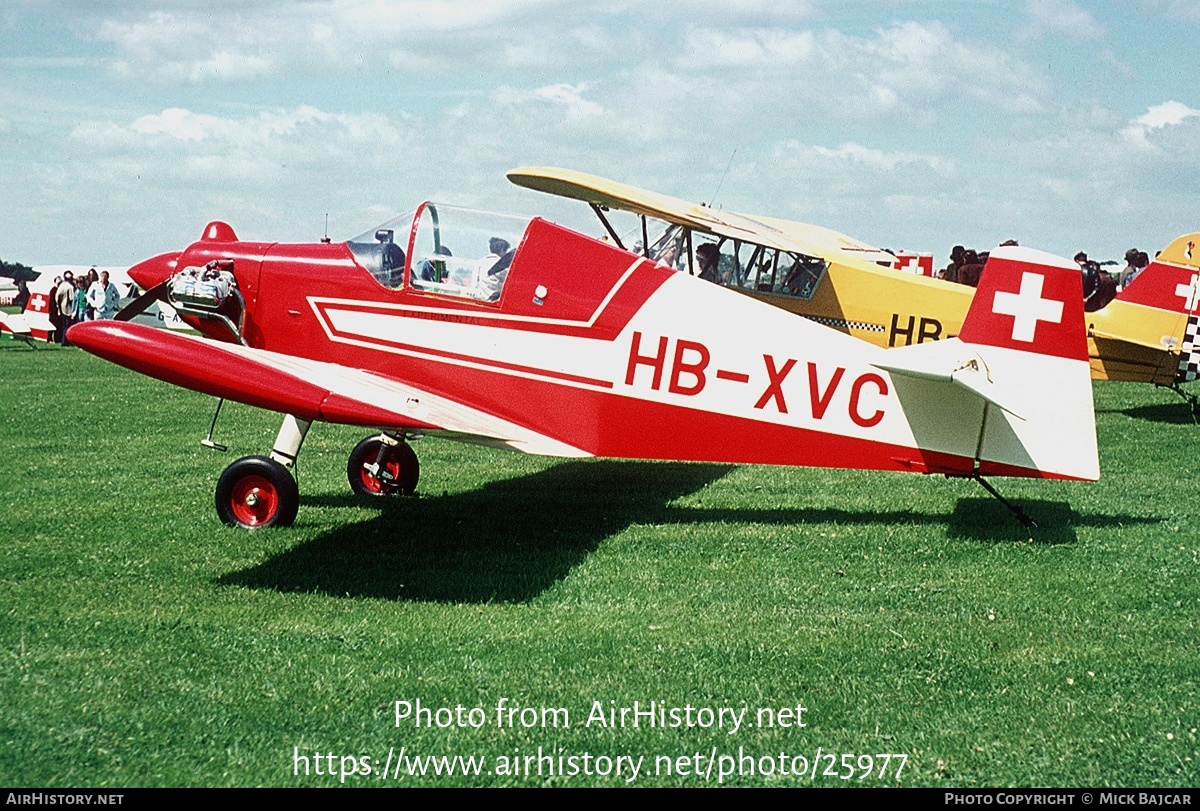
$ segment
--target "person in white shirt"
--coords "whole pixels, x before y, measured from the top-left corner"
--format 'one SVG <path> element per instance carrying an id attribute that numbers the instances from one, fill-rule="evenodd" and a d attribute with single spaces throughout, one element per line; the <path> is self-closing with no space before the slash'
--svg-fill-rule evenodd
<path id="1" fill-rule="evenodd" d="M 109 271 L 101 271 L 99 280 L 92 284 L 87 293 L 88 304 L 95 309 L 95 319 L 111 319 L 115 316 L 120 298 L 120 294 L 116 286 L 109 281 Z"/>

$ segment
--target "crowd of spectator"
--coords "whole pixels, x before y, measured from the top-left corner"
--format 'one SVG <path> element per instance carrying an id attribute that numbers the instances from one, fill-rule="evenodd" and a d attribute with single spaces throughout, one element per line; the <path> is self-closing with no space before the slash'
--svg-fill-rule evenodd
<path id="1" fill-rule="evenodd" d="M 1101 263 L 1090 259 L 1086 253 L 1080 250 L 1073 259 L 1081 271 L 1084 291 L 1085 309 L 1090 312 L 1101 308 L 1111 302 L 1118 292 L 1126 288 L 1150 263 L 1148 253 L 1132 248 L 1125 252 L 1125 266 L 1118 274 L 1105 269 L 1105 265 L 1116 266 L 1116 262 Z M 950 253 L 951 261 L 946 267 L 935 272 L 937 278 L 974 287 L 978 285 L 979 279 L 990 252 L 977 252 L 957 244 Z M 1015 240 L 1007 240 L 1001 246 L 1014 246 L 1018 244 Z"/>
<path id="2" fill-rule="evenodd" d="M 55 329 L 55 339 L 64 346 L 68 345 L 67 330 L 73 324 L 89 320 L 110 319 L 115 316 L 120 298 L 120 293 L 116 285 L 110 281 L 108 271 L 97 271 L 93 268 L 77 276 L 70 270 L 65 271 L 61 277 L 55 277 L 49 297 L 49 318 Z"/>
<path id="3" fill-rule="evenodd" d="M 944 269 L 936 271 L 935 275 L 939 278 L 973 287 L 977 286 L 984 267 L 990 255 L 990 251 L 978 252 L 972 249 L 968 249 L 961 245 L 955 245 L 951 252 L 951 261 Z M 1002 247 L 1019 245 L 1015 240 L 1008 240 L 1002 243 Z"/>

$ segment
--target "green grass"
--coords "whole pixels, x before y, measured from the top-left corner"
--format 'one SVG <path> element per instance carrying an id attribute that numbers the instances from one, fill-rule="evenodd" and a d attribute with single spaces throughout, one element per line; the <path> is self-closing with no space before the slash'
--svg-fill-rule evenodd
<path id="1" fill-rule="evenodd" d="M 544 460 L 431 440 L 415 443 L 423 466 L 419 497 L 362 503 L 345 481 L 345 456 L 363 431 L 315 425 L 300 456 L 300 514 L 293 528 L 244 533 L 220 526 L 211 503 L 216 479 L 232 458 L 269 450 L 279 418 L 236 405 L 225 407 L 216 437 L 232 447 L 226 456 L 200 448 L 213 403 L 69 349 L 30 349 L 0 341 L 2 477 L 0 501 L 0 784 L 66 787 L 337 785 L 340 778 L 315 775 L 316 754 L 386 759 L 388 754 L 481 756 L 487 762 L 480 777 L 347 778 L 346 785 L 624 785 L 623 777 L 492 775 L 498 758 L 537 753 L 645 756 L 637 785 L 704 785 L 702 777 L 654 775 L 656 756 L 726 755 L 907 754 L 901 786 L 1196 786 L 1200 716 L 1200 499 L 1199 428 L 1175 395 L 1140 385 L 1095 385 L 1103 477 L 1097 485 L 997 480 L 1000 489 L 1045 524 L 1031 535 L 974 484 L 931 477 L 755 467 Z M 634 702 L 746 709 L 749 723 L 760 707 L 805 707 L 805 728 L 678 729 L 584 726 L 591 704 L 630 706 Z M 395 726 L 394 702 L 419 700 L 423 706 L 485 708 L 484 729 Z M 568 709 L 570 728 L 496 728 L 494 707 L 503 698 L 508 706 Z M 838 778 L 754 774 L 726 779 L 732 785 L 844 785 Z M 293 775 L 295 746 L 310 759 L 310 775 Z"/>

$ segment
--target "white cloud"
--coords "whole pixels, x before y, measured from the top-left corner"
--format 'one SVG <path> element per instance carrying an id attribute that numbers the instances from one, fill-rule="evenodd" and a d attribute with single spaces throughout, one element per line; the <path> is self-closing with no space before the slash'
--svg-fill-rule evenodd
<path id="1" fill-rule="evenodd" d="M 227 81 L 252 78 L 269 74 L 273 67 L 273 62 L 270 58 L 227 51 L 214 52 L 208 59 L 198 61 L 192 64 L 187 77 L 190 81 L 200 81 L 210 78 Z"/>
<path id="2" fill-rule="evenodd" d="M 485 3 L 457 0 L 226 3 L 215 13 L 205 4 L 183 0 L 147 13 L 132 3 L 124 12 L 113 11 L 115 1 L 94 7 L 92 35 L 113 48 L 112 68 L 122 78 L 169 83 L 239 82 L 248 87 L 267 79 L 296 83 L 309 75 L 319 87 L 335 76 L 362 75 L 365 87 L 379 87 L 382 70 L 399 83 L 391 98 L 428 112 L 437 102 L 427 88 L 460 76 L 468 80 L 440 92 L 485 98 L 496 87 L 484 78 L 500 71 L 504 85 L 563 105 L 573 122 L 604 113 L 617 117 L 606 126 L 666 134 L 679 126 L 704 129 L 724 116 L 733 128 L 766 121 L 770 128 L 816 116 L 827 122 L 892 122 L 929 127 L 958 117 L 947 106 L 983 106 L 1021 117 L 1042 111 L 1047 91 L 1043 78 L 1000 43 L 967 40 L 941 22 L 898 22 L 859 36 L 828 27 L 802 27 L 814 14 L 812 4 L 757 0 L 732 4 L 706 0 L 688 0 L 662 7 L 622 0 L 600 5 L 584 0 L 505 0 Z M 553 99 L 542 91 L 556 86 L 571 91 Z"/>
<path id="3" fill-rule="evenodd" d="M 890 171 L 906 165 L 924 165 L 939 174 L 948 174 L 952 172 L 955 165 L 953 160 L 931 155 L 900 151 L 887 152 L 869 148 L 853 142 L 842 143 L 835 149 L 819 146 L 812 146 L 813 151 L 822 156 Z"/>
<path id="4" fill-rule="evenodd" d="M 1071 0 L 1026 0 L 1025 13 L 1036 34 L 1054 34 L 1065 35 L 1075 39 L 1101 39 L 1104 35 L 1104 28 L 1098 23 L 1090 12 L 1082 8 Z"/>
<path id="5" fill-rule="evenodd" d="M 160 114 L 143 116 L 132 123 L 131 128 L 134 132 L 145 134 L 165 134 L 182 141 L 197 141 L 204 140 L 212 129 L 221 127 L 222 121 L 212 116 L 198 115 L 185 109 L 171 107 Z"/>
<path id="6" fill-rule="evenodd" d="M 134 162 L 141 167 L 139 175 L 160 178 L 177 177 L 186 182 L 200 185 L 226 183 L 234 178 L 251 183 L 276 182 L 283 167 L 329 167 L 335 171 L 352 172 L 367 159 L 375 159 L 384 151 L 397 149 L 406 136 L 393 121 L 377 114 L 331 114 L 307 105 L 288 110 L 269 110 L 237 118 L 198 113 L 184 108 L 170 108 L 156 114 L 141 116 L 126 126 L 109 121 L 85 121 L 76 126 L 70 136 L 82 155 L 90 151 L 99 166 Z"/>
<path id="7" fill-rule="evenodd" d="M 774 104 L 783 115 L 793 108 L 843 121 L 903 119 L 928 125 L 938 120 L 940 107 L 968 102 L 1023 116 L 1041 109 L 1046 83 L 1007 49 L 995 44 L 962 40 L 942 23 L 903 22 L 877 30 L 870 36 L 857 36 L 833 29 L 805 31 L 693 28 L 685 33 L 681 55 L 672 61 L 674 70 L 695 85 L 703 81 L 726 89 L 725 98 L 738 95 L 751 105 Z"/>
<path id="8" fill-rule="evenodd" d="M 611 53 L 616 44 L 610 31 L 594 25 L 595 7 L 575 0 L 406 0 L 397 3 L 374 0 L 332 0 L 319 2 L 229 4 L 216 13 L 206 4 L 180 2 L 165 10 L 144 11 L 139 3 L 118 14 L 103 3 L 74 23 L 92 38 L 111 45 L 115 53 L 110 66 L 123 78 L 169 82 L 237 81 L 315 69 L 340 72 L 365 66 L 410 68 L 436 65 L 452 70 L 476 64 L 547 65 L 566 59 L 584 60 Z"/>
<path id="9" fill-rule="evenodd" d="M 682 63 L 693 67 L 714 68 L 749 68 L 766 67 L 781 68 L 797 64 L 811 58 L 817 52 L 814 32 L 765 29 L 728 31 L 709 28 L 693 28 L 688 31 L 684 41 Z"/>
<path id="10" fill-rule="evenodd" d="M 384 117 L 377 114 L 332 114 L 303 104 L 292 110 L 270 110 L 242 118 L 228 118 L 196 113 L 180 108 L 170 108 L 158 114 L 144 116 L 133 122 L 130 128 L 135 132 L 150 135 L 163 134 L 180 141 L 200 141 L 214 137 L 226 144 L 258 146 L 299 140 L 317 133 L 334 139 L 373 143 L 382 146 L 396 143 L 400 138 L 399 131 Z"/>
<path id="11" fill-rule="evenodd" d="M 89 120 L 78 123 L 70 130 L 69 137 L 73 143 L 71 148 L 81 148 L 85 150 L 95 150 L 108 151 L 135 147 L 139 141 L 138 134 L 129 127 L 119 125 L 113 122 Z"/>
<path id="12" fill-rule="evenodd" d="M 539 88 L 533 92 L 537 97 L 566 107 L 569 115 L 578 116 L 602 115 L 604 111 L 601 106 L 583 98 L 582 92 L 587 86 L 583 84 L 574 87 L 566 84 L 557 84 Z"/>
<path id="13" fill-rule="evenodd" d="M 272 62 L 262 51 L 263 29 L 259 28 L 264 21 L 244 16 L 229 8 L 216 15 L 186 11 L 153 11 L 139 15 L 133 19 L 115 18 L 101 19 L 95 27 L 94 39 L 114 45 L 116 55 L 111 67 L 120 76 L 141 81 L 152 79 L 195 82 L 210 79 L 228 80 L 249 78 L 269 72 Z"/>
<path id="14" fill-rule="evenodd" d="M 1166 127 L 1179 125 L 1187 119 L 1194 116 L 1200 115 L 1200 111 L 1189 107 L 1179 102 L 1171 100 L 1149 108 L 1146 113 L 1132 120 L 1129 126 L 1122 130 L 1122 135 L 1129 141 L 1139 146 L 1150 147 L 1149 134 Z"/>

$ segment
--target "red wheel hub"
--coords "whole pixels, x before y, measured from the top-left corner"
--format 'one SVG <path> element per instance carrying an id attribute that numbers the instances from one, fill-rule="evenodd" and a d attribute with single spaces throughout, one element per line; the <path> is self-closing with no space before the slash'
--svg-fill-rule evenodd
<path id="1" fill-rule="evenodd" d="M 240 479 L 234 485 L 230 498 L 230 506 L 234 515 L 238 521 L 247 526 L 258 526 L 271 520 L 280 508 L 280 495 L 274 485 L 267 478 L 253 473 Z"/>

